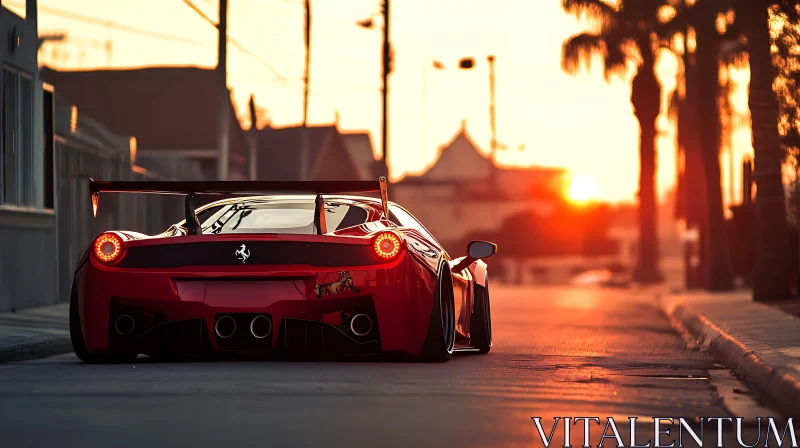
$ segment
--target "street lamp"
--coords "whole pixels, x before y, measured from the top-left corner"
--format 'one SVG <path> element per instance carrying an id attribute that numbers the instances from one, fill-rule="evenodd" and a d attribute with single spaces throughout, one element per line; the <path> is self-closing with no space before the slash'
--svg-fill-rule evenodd
<path id="1" fill-rule="evenodd" d="M 357 25 L 363 28 L 367 29 L 371 29 L 374 27 L 374 23 L 371 16 L 369 18 L 356 22 Z"/>
<path id="2" fill-rule="evenodd" d="M 382 148 L 382 155 L 384 166 L 384 174 L 388 179 L 388 81 L 388 77 L 391 70 L 391 49 L 389 27 L 390 22 L 389 17 L 389 0 L 382 0 L 383 32 L 382 59 L 382 137 L 381 142 Z M 368 18 L 355 23 L 359 26 L 367 29 L 371 29 L 375 26 L 373 20 L 376 14 L 374 14 Z"/>

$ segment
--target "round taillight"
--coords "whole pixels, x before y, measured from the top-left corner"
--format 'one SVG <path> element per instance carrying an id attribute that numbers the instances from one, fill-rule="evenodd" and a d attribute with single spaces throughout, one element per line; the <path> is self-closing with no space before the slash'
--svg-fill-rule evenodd
<path id="1" fill-rule="evenodd" d="M 119 260 L 122 254 L 122 239 L 117 235 L 113 233 L 104 233 L 97 237 L 94 243 L 93 250 L 95 257 L 101 262 L 105 264 L 111 264 Z"/>
<path id="2" fill-rule="evenodd" d="M 382 232 L 375 236 L 372 241 L 372 249 L 374 254 L 381 260 L 388 261 L 395 259 L 399 255 L 401 248 L 401 241 L 398 235 L 392 232 Z"/>

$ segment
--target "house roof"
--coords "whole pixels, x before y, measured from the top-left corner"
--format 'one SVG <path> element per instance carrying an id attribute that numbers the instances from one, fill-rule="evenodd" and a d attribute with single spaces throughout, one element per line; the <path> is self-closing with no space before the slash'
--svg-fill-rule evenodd
<path id="1" fill-rule="evenodd" d="M 467 132 L 463 122 L 461 129 L 448 143 L 440 148 L 439 156 L 435 164 L 419 177 L 422 181 L 460 181 L 483 180 L 488 179 L 494 166 L 491 160 L 485 157 L 479 150 L 477 145 Z"/>
<path id="2" fill-rule="evenodd" d="M 135 69 L 77 71 L 58 71 L 45 67 L 40 72 L 42 80 L 54 85 L 56 95 L 66 97 L 78 107 L 79 113 L 83 112 L 100 120 L 115 134 L 136 136 L 139 149 L 150 150 L 207 150 L 217 148 L 217 124 L 218 101 L 217 76 L 215 70 L 195 67 L 158 67 Z M 230 154 L 233 162 L 244 163 L 246 151 L 244 135 L 230 101 Z"/>
<path id="3" fill-rule="evenodd" d="M 376 171 L 376 167 L 379 162 L 375 159 L 371 139 L 369 132 L 352 132 L 341 134 L 346 148 L 351 158 L 357 167 L 362 180 L 370 180 L 378 176 Z"/>
<path id="4" fill-rule="evenodd" d="M 303 127 L 296 127 L 277 128 L 267 127 L 258 131 L 257 142 L 258 154 L 257 158 L 259 177 L 271 180 L 296 180 L 301 179 L 301 165 L 300 149 L 302 145 L 302 135 Z M 326 139 L 332 133 L 339 134 L 334 126 L 308 126 L 308 143 L 309 153 L 308 158 L 309 170 L 313 170 L 314 162 L 318 159 Z"/>

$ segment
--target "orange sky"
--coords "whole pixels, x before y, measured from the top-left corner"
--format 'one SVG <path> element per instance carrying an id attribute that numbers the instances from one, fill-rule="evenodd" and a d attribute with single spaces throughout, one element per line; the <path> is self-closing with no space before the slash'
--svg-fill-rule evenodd
<path id="1" fill-rule="evenodd" d="M 448 141 L 466 118 L 468 131 L 485 152 L 489 149 L 488 72 L 485 55 L 496 54 L 498 140 L 510 149 L 497 157 L 503 164 L 564 166 L 577 175 L 594 177 L 601 200 L 634 201 L 638 178 L 638 127 L 629 102 L 630 88 L 627 79 L 606 83 L 600 72 L 571 76 L 560 71 L 561 46 L 564 39 L 582 29 L 582 25 L 562 11 L 558 0 L 488 2 L 484 0 L 397 0 L 392 3 L 392 38 L 395 50 L 395 70 L 390 79 L 390 160 L 393 180 L 420 171 L 435 161 L 438 146 Z M 39 0 L 40 7 L 52 7 L 176 36 L 174 40 L 154 38 L 61 17 L 39 10 L 40 33 L 67 31 L 69 42 L 45 45 L 39 62 L 63 69 L 155 65 L 197 65 L 210 67 L 216 64 L 216 30 L 180 0 Z M 312 76 L 309 121 L 313 124 L 331 124 L 338 113 L 341 130 L 369 129 L 377 153 L 380 141 L 380 29 L 364 30 L 354 23 L 378 11 L 380 0 L 312 0 Z M 229 34 L 273 67 L 281 79 L 255 59 L 229 46 L 229 83 L 242 114 L 251 92 L 255 93 L 257 105 L 266 108 L 274 126 L 297 124 L 302 118 L 303 28 L 303 0 L 229 0 Z M 659 123 L 663 132 L 659 140 L 658 183 L 661 194 L 673 187 L 675 176 L 674 129 L 663 116 Z M 675 87 L 674 64 L 663 64 L 659 75 L 668 90 Z M 477 65 L 471 72 L 457 69 L 457 60 L 465 55 L 477 57 Z M 217 0 L 192 0 L 215 20 Z M 743 152 L 749 150 L 749 133 L 736 136 Z M 24 2 L 3 0 L 5 7 L 24 11 Z M 445 71 L 432 68 L 434 58 L 445 64 Z"/>

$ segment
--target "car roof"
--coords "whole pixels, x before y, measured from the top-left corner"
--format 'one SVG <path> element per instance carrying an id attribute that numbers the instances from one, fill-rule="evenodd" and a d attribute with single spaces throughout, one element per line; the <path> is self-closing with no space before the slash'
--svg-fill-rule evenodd
<path id="1" fill-rule="evenodd" d="M 197 208 L 197 213 L 212 207 L 237 203 L 260 204 L 272 204 L 286 202 L 306 201 L 312 202 L 316 199 L 316 195 L 310 194 L 281 194 L 277 195 L 241 196 L 224 199 L 212 202 Z M 327 202 L 339 202 L 372 206 L 380 209 L 381 205 L 380 199 L 371 197 L 350 195 L 323 195 L 323 199 Z M 389 205 L 397 205 L 390 201 Z"/>

